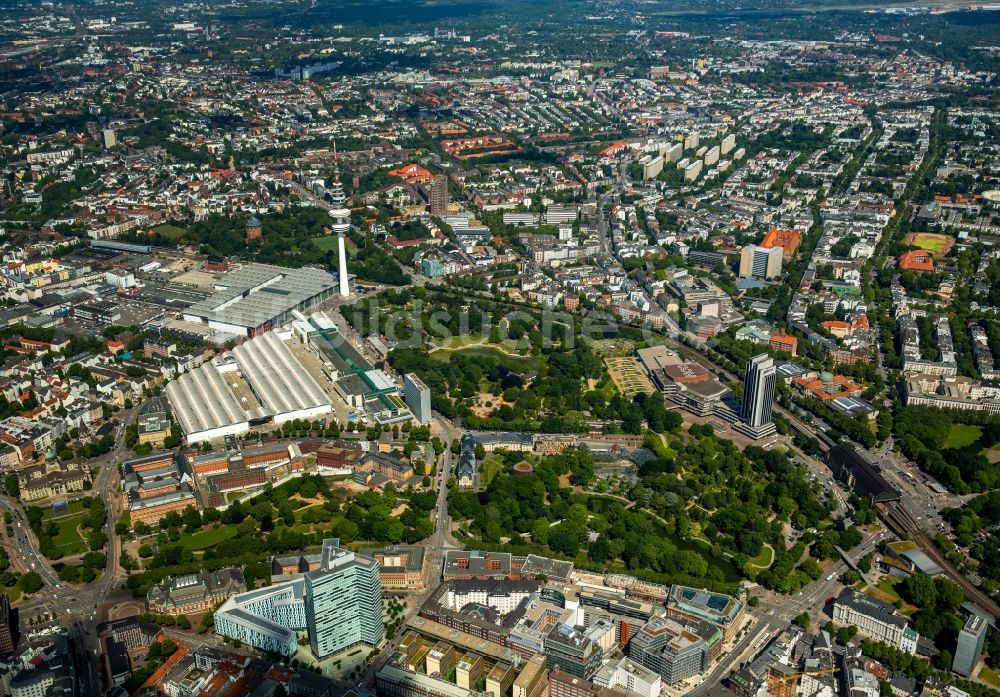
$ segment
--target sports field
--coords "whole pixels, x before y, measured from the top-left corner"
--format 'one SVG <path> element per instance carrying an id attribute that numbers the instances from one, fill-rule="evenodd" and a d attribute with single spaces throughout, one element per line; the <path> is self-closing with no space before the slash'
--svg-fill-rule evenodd
<path id="1" fill-rule="evenodd" d="M 915 232 L 908 235 L 906 239 L 906 243 L 912 246 L 919 247 L 937 256 L 946 255 L 955 242 L 955 238 L 950 236 L 931 233 L 927 233 Z"/>

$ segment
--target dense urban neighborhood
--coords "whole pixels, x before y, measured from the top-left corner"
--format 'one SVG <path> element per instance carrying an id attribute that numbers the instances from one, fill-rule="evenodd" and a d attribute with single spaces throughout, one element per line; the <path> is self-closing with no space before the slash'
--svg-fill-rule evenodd
<path id="1" fill-rule="evenodd" d="M 10 0 L 0 16 L 0 696 L 337 697 L 890 697 L 991 697 L 1000 693 L 1000 352 L 1000 7 L 941 0 L 883 3 L 590 0 L 307 0 Z"/>

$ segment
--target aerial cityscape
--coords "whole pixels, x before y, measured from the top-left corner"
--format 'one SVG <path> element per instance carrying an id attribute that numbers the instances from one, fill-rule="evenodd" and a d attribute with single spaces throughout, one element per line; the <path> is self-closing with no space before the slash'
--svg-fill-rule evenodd
<path id="1" fill-rule="evenodd" d="M 1000 697 L 1000 311 L 1000 5 L 940 0 L 233 0 L 4 0 L 0 9 L 0 697 L 797 697 Z"/>

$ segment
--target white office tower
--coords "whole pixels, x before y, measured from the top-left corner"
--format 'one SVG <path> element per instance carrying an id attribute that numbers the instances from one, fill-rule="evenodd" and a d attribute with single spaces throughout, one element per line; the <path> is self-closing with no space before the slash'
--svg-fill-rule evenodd
<path id="1" fill-rule="evenodd" d="M 335 151 L 334 170 L 334 176 L 330 191 L 333 207 L 329 210 L 329 214 L 333 221 L 331 230 L 338 236 L 338 261 L 339 293 L 341 297 L 348 297 L 350 293 L 347 269 L 347 260 L 345 244 L 345 238 L 350 228 L 350 211 L 347 207 L 346 202 L 347 201 L 340 178 Z"/>
<path id="2" fill-rule="evenodd" d="M 746 369 L 741 414 L 741 423 L 737 425 L 737 429 L 755 439 L 759 439 L 774 434 L 776 430 L 772 420 L 772 412 L 776 383 L 776 367 L 772 358 L 765 354 L 761 354 L 751 359 Z"/>

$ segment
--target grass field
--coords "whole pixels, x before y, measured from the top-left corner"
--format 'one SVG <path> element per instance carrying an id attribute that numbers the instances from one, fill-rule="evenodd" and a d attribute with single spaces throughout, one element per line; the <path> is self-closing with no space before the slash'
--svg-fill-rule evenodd
<path id="1" fill-rule="evenodd" d="M 878 582 L 877 589 L 882 593 L 882 598 L 885 602 L 894 603 L 901 598 L 895 589 L 894 584 L 887 578 L 883 578 Z"/>
<path id="2" fill-rule="evenodd" d="M 762 548 L 762 552 L 748 561 L 757 568 L 765 569 L 770 567 L 773 562 L 773 551 L 771 547 L 767 546 Z"/>
<path id="3" fill-rule="evenodd" d="M 333 235 L 324 236 L 316 237 L 311 239 L 312 243 L 322 251 L 336 251 L 338 247 L 337 236 Z"/>
<path id="4" fill-rule="evenodd" d="M 908 235 L 907 240 L 908 244 L 919 247 L 937 256 L 946 254 L 950 250 L 954 243 L 954 238 L 950 236 L 930 233 L 922 233 L 919 232 Z"/>
<path id="5" fill-rule="evenodd" d="M 496 457 L 487 459 L 482 463 L 481 484 L 484 488 L 502 471 L 503 463 L 501 459 Z"/>
<path id="6" fill-rule="evenodd" d="M 85 542 L 77 531 L 77 527 L 82 524 L 85 517 L 83 514 L 74 514 L 55 519 L 55 522 L 59 529 L 59 534 L 52 539 L 54 543 L 60 550 L 64 556 L 69 556 L 85 552 L 87 548 Z"/>
<path id="7" fill-rule="evenodd" d="M 188 535 L 182 536 L 181 543 L 184 547 L 192 551 L 205 549 L 233 537 L 237 534 L 237 525 L 223 525 L 216 528 L 201 531 Z"/>
<path id="8" fill-rule="evenodd" d="M 16 584 L 9 587 L 2 587 L 2 592 L 6 593 L 8 597 L 8 602 L 13 603 L 18 600 L 21 596 L 21 592 Z"/>
<path id="9" fill-rule="evenodd" d="M 164 224 L 151 228 L 156 232 L 170 239 L 175 240 L 180 239 L 184 234 L 184 230 L 176 226 L 169 224 Z"/>
<path id="10" fill-rule="evenodd" d="M 474 345 L 468 347 L 456 349 L 440 349 L 430 352 L 431 357 L 442 362 L 448 362 L 453 354 L 460 351 L 472 355 L 480 355 L 494 357 L 507 364 L 510 369 L 521 370 L 537 370 L 541 361 L 536 358 L 527 358 L 512 356 L 500 349 L 492 345 Z"/>
<path id="11" fill-rule="evenodd" d="M 996 670 L 984 664 L 979 674 L 980 679 L 996 688 L 1000 688 L 1000 673 Z"/>
<path id="12" fill-rule="evenodd" d="M 880 580 L 876 587 L 867 587 L 864 592 L 877 599 L 890 604 L 894 604 L 902 599 L 894 586 L 899 582 L 886 577 Z M 910 604 L 904 602 L 899 609 L 900 614 L 910 617 L 919 609 Z"/>
<path id="13" fill-rule="evenodd" d="M 982 431 L 980 427 L 975 425 L 961 424 L 952 424 L 947 437 L 944 443 L 944 448 L 961 448 L 975 443 L 981 435 Z"/>

